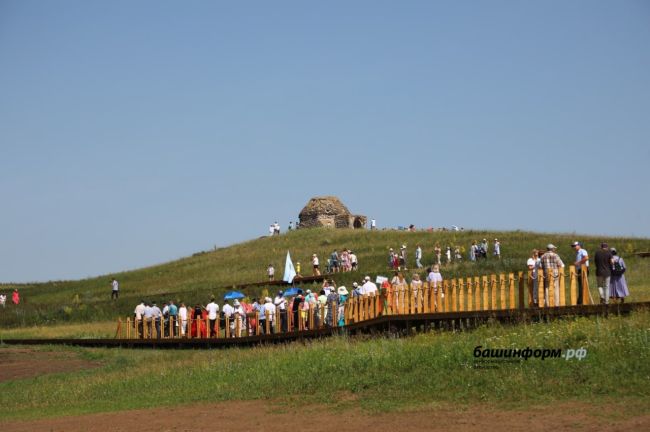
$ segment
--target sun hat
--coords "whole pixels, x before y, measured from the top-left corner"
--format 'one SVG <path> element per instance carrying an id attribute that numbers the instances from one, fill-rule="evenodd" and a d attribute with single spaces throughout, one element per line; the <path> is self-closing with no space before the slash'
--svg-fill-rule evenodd
<path id="1" fill-rule="evenodd" d="M 338 287 L 337 291 L 339 295 L 348 295 L 348 291 L 345 286 L 341 286 L 339 287 Z"/>
<path id="2" fill-rule="evenodd" d="M 370 281 L 370 277 L 369 276 L 365 276 L 364 280 L 366 281 Z"/>
<path id="3" fill-rule="evenodd" d="M 236 298 L 233 303 L 234 306 L 239 306 L 240 304 L 240 303 Z"/>
<path id="4" fill-rule="evenodd" d="M 358 287 L 358 283 L 357 282 L 353 282 L 353 285 L 355 288 Z"/>
<path id="5" fill-rule="evenodd" d="M 556 249 L 556 246 L 550 243 L 547 246 L 547 250 L 551 250 Z"/>
<path id="6" fill-rule="evenodd" d="M 573 247 L 581 245 L 580 242 L 576 241 L 575 240 L 572 244 L 571 242 L 571 247 Z"/>

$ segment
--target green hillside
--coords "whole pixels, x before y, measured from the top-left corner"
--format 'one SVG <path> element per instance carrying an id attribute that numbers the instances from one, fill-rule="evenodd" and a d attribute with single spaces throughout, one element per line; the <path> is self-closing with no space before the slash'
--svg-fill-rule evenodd
<path id="1" fill-rule="evenodd" d="M 221 297 L 229 285 L 262 281 L 266 278 L 266 267 L 272 262 L 276 268 L 276 277 L 282 278 L 286 253 L 290 251 L 294 262 L 301 261 L 303 275 L 311 273 L 309 261 L 312 253 L 318 253 L 323 269 L 329 255 L 334 249 L 351 248 L 359 258 L 360 271 L 353 273 L 336 274 L 336 283 L 348 285 L 368 274 L 388 274 L 387 257 L 389 247 L 398 248 L 404 243 L 408 246 L 409 266 L 414 268 L 414 253 L 417 243 L 424 249 L 424 266 L 433 263 L 433 248 L 436 242 L 442 247 L 449 245 L 462 247 L 464 262 L 443 266 L 442 273 L 445 278 L 525 270 L 526 261 L 532 248 L 544 248 L 548 242 L 556 243 L 560 255 L 568 266 L 576 255 L 569 245 L 574 240 L 581 240 L 592 256 L 602 240 L 617 248 L 626 261 L 629 269 L 626 275 L 631 292 L 630 301 L 650 300 L 650 260 L 636 257 L 633 252 L 650 250 L 650 239 L 620 238 L 535 233 L 518 231 L 510 232 L 471 231 L 455 232 L 429 232 L 338 230 L 324 228 L 294 231 L 279 236 L 262 238 L 207 252 L 201 252 L 180 260 L 132 271 L 76 281 L 64 281 L 19 285 L 1 284 L 0 291 L 8 294 L 17 285 L 24 301 L 17 307 L 9 304 L 5 310 L 0 310 L 0 324 L 3 328 L 30 325 L 44 325 L 72 322 L 104 321 L 131 314 L 136 303 L 142 298 L 160 301 L 170 299 L 206 304 L 212 294 Z M 502 258 L 499 262 L 490 255 L 487 261 L 476 263 L 467 262 L 467 252 L 472 240 L 488 239 L 490 246 L 496 236 L 502 243 Z M 119 301 L 110 301 L 110 279 L 113 275 L 120 281 L 121 288 Z M 259 295 L 265 287 L 246 289 L 250 295 Z M 595 277 L 592 271 L 592 295 L 596 298 Z"/>

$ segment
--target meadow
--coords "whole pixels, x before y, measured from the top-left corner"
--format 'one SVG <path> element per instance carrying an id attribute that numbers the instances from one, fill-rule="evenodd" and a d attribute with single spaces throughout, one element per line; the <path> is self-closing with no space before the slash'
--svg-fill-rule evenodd
<path id="1" fill-rule="evenodd" d="M 510 326 L 493 323 L 468 332 L 433 332 L 406 338 L 348 338 L 341 336 L 308 342 L 246 349 L 170 351 L 164 350 L 85 349 L 65 347 L 42 347 L 36 349 L 66 351 L 101 364 L 100 368 L 0 382 L 0 402 L 5 420 L 45 417 L 235 400 L 265 400 L 280 407 L 320 406 L 323 410 L 357 408 L 367 412 L 428 409 L 443 405 L 461 409 L 478 403 L 508 409 L 522 409 L 529 406 L 566 401 L 594 402 L 605 408 L 610 402 L 625 406 L 626 415 L 641 415 L 650 411 L 650 312 L 646 310 L 624 317 L 566 319 L 553 322 Z M 478 345 L 495 349 L 506 348 L 587 349 L 583 359 L 533 358 L 516 362 L 498 362 L 488 369 L 478 363 L 473 351 Z M 0 352 L 11 348 L 0 344 Z"/>

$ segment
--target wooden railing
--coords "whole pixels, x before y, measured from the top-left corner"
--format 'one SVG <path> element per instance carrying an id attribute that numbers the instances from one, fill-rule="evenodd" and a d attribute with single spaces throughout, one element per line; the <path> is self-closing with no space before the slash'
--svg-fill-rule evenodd
<path id="1" fill-rule="evenodd" d="M 535 280 L 531 271 L 514 273 L 457 278 L 442 281 L 437 284 L 426 282 L 419 284 L 395 284 L 379 290 L 377 294 L 365 296 L 348 296 L 346 303 L 310 304 L 308 309 L 277 311 L 268 319 L 260 319 L 260 312 L 230 316 L 215 320 L 213 326 L 208 318 L 182 320 L 177 316 L 155 319 L 119 319 L 116 337 L 129 339 L 226 338 L 303 331 L 339 326 L 341 317 L 344 325 L 356 323 L 387 315 L 408 315 L 498 310 L 571 306 L 577 304 L 579 286 L 582 281 L 582 302 L 587 305 L 590 299 L 587 273 L 584 265 L 579 277 L 574 266 L 569 266 L 568 275 L 562 268 L 555 274 L 550 270 L 544 274 L 540 269 Z M 534 298 L 539 299 L 536 305 Z"/>

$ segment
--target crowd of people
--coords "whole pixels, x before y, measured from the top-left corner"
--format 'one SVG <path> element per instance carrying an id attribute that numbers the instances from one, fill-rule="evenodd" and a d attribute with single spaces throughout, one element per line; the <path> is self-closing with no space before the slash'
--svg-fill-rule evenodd
<path id="1" fill-rule="evenodd" d="M 608 304 L 612 301 L 623 303 L 625 298 L 629 296 L 629 291 L 625 277 L 626 266 L 623 258 L 619 256 L 616 248 L 610 248 L 606 242 L 602 242 L 594 257 L 594 262 L 596 269 L 596 279 L 601 304 Z M 539 271 L 542 270 L 544 276 L 551 274 L 550 280 L 546 277 L 544 285 L 545 298 L 549 299 L 549 289 L 552 288 L 555 304 L 559 304 L 560 289 L 559 284 L 560 271 L 566 266 L 557 253 L 556 245 L 548 244 L 545 252 L 540 255 L 540 251 L 534 249 L 527 263 L 528 269 L 531 270 L 534 283 L 533 294 L 533 304 L 538 306 L 538 289 Z M 575 241 L 570 245 L 576 252 L 574 263 L 576 269 L 578 285 L 578 290 L 577 304 L 587 304 L 587 299 L 583 298 L 583 277 L 589 276 L 590 266 L 590 258 L 588 253 L 581 242 Z M 587 271 L 586 276 L 581 273 Z"/>

